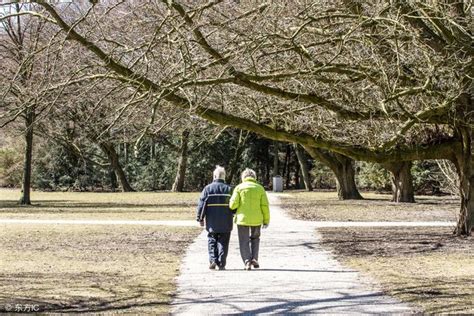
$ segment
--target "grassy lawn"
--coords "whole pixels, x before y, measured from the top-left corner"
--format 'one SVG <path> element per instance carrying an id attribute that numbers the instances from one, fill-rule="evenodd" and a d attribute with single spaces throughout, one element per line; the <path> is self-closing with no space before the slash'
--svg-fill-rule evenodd
<path id="1" fill-rule="evenodd" d="M 10 190 L 0 189 L 0 218 L 69 219 L 89 219 L 138 220 L 190 220 L 194 219 L 195 208 L 199 197 L 199 193 L 178 193 L 164 192 L 157 193 L 151 192 L 109 193 L 71 192 L 32 192 L 32 206 L 22 207 L 18 205 L 20 190 Z"/>
<path id="2" fill-rule="evenodd" d="M 334 251 L 338 259 L 346 265 L 375 279 L 387 293 L 413 305 L 426 313 L 474 313 L 474 238 L 460 238 L 453 236 L 451 227 L 412 227 L 374 228 L 355 227 L 351 228 L 329 228 L 317 229 L 322 236 L 322 246 Z M 286 192 L 280 195 L 281 206 L 293 217 L 306 220 L 327 221 L 455 221 L 459 208 L 459 200 L 451 197 L 416 196 L 417 203 L 390 203 L 390 195 L 363 193 L 365 200 L 338 201 L 336 193 L 318 192 Z"/>
<path id="3" fill-rule="evenodd" d="M 138 314 L 161 314 L 169 312 L 169 304 L 175 290 L 174 278 L 178 275 L 180 260 L 188 245 L 202 229 L 196 228 L 153 226 L 117 225 L 111 226 L 12 224 L 0 224 L 0 313 L 8 309 L 15 311 L 16 304 L 21 304 L 22 308 L 37 306 L 40 312 L 122 312 Z M 35 205 L 28 207 L 17 207 L 19 192 L 11 190 L 0 190 L 0 218 L 97 219 L 152 219 L 156 220 L 193 219 L 198 193 L 175 194 L 167 193 L 53 193 L 33 192 L 32 199 Z"/>
<path id="4" fill-rule="evenodd" d="M 40 312 L 76 312 L 123 311 L 137 313 L 166 313 L 175 288 L 173 279 L 177 275 L 181 256 L 184 252 L 188 243 L 197 235 L 198 228 L 181 228 L 134 226 L 115 226 L 111 230 L 107 226 L 47 225 L 0 225 L 0 250 L 2 254 L 0 269 L 0 313 L 9 303 L 11 307 L 17 304 L 39 306 Z"/>
<path id="5" fill-rule="evenodd" d="M 363 193 L 365 200 L 353 200 L 339 201 L 335 192 L 291 192 L 280 195 L 281 207 L 289 212 L 291 216 L 298 219 L 320 221 L 456 221 L 456 217 L 459 211 L 460 205 L 460 200 L 449 196 L 436 197 L 432 196 L 416 196 L 417 203 L 396 203 L 390 202 L 391 196 L 387 195 L 371 193 Z"/>
<path id="6" fill-rule="evenodd" d="M 459 313 L 470 314 L 474 313 L 474 238 L 460 238 L 453 236 L 450 228 L 424 227 L 413 227 L 409 228 L 325 228 L 317 231 L 323 236 L 322 245 L 335 251 L 337 257 L 346 265 L 370 276 L 380 283 L 387 293 L 394 296 L 419 308 L 426 313 Z"/>

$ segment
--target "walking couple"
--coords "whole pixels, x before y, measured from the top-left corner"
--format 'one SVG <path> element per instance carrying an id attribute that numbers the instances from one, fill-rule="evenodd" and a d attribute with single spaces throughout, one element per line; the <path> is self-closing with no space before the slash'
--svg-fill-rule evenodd
<path id="1" fill-rule="evenodd" d="M 256 182 L 256 172 L 248 168 L 243 171 L 241 175 L 242 182 L 232 190 L 231 186 L 225 183 L 225 169 L 217 165 L 213 175 L 213 182 L 205 187 L 202 191 L 197 209 L 197 221 L 203 226 L 205 225 L 208 235 L 209 269 L 225 270 L 231 232 L 233 227 L 233 222 L 237 224 L 240 252 L 246 270 L 251 270 L 252 267 L 259 268 L 258 258 L 261 227 L 267 228 L 270 220 L 269 205 L 267 196 L 263 186 Z"/>

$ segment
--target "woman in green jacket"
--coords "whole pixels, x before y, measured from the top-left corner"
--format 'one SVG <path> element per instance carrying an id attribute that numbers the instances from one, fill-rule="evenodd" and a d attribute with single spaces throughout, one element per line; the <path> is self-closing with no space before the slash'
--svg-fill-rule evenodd
<path id="1" fill-rule="evenodd" d="M 256 180 L 256 174 L 254 170 L 246 168 L 241 175 L 242 181 L 234 190 L 229 203 L 230 210 L 236 210 L 236 214 L 234 220 L 237 225 L 240 249 L 240 253 L 245 265 L 245 270 L 250 270 L 252 266 L 255 268 L 259 268 L 258 258 L 261 226 L 265 229 L 269 224 L 270 218 L 268 198 L 264 189 Z"/>

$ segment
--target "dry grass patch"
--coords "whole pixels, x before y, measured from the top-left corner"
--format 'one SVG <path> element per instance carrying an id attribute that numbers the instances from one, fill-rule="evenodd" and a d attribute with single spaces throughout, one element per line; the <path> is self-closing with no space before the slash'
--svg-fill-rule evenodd
<path id="1" fill-rule="evenodd" d="M 0 225 L 0 250 L 2 257 L 0 268 L 0 312 L 5 311 L 5 307 L 17 304 L 25 304 L 38 305 L 41 312 L 100 312 L 165 313 L 169 312 L 169 304 L 175 289 L 174 278 L 178 273 L 180 258 L 189 242 L 201 231 L 197 228 L 180 228 L 140 226 L 116 226 L 40 225 Z"/>
<path id="2" fill-rule="evenodd" d="M 453 236 L 450 228 L 418 228 L 327 228 L 319 230 L 323 237 L 323 245 L 334 250 L 339 258 L 348 266 L 368 274 L 377 280 L 388 294 L 419 307 L 423 311 L 429 313 L 474 313 L 474 238 L 461 238 Z"/>
<path id="3" fill-rule="evenodd" d="M 199 197 L 199 193 L 144 192 L 116 193 L 65 192 L 32 192 L 32 206 L 18 206 L 20 194 L 19 190 L 10 190 L 0 189 L 0 218 L 35 219 L 101 219 L 122 220 L 126 219 L 135 220 L 169 220 L 194 219 L 195 208 Z"/>
<path id="4" fill-rule="evenodd" d="M 281 207 L 288 211 L 291 216 L 302 220 L 325 221 L 456 221 L 456 217 L 459 212 L 460 205 L 458 199 L 448 196 L 439 197 L 429 196 L 416 196 L 417 203 L 396 203 L 390 202 L 391 196 L 385 194 L 363 193 L 365 200 L 351 200 L 339 201 L 335 192 L 295 192 L 280 195 Z"/>

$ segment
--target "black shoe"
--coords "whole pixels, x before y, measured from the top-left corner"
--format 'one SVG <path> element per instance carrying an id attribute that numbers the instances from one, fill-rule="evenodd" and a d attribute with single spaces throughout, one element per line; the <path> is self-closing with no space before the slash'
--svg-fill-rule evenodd
<path id="1" fill-rule="evenodd" d="M 212 262 L 211 264 L 210 262 L 209 269 L 214 270 L 217 266 L 218 265 L 214 262 Z"/>
<path id="2" fill-rule="evenodd" d="M 251 266 L 251 261 L 246 261 L 245 265 L 244 270 L 251 270 L 252 264 Z"/>
<path id="3" fill-rule="evenodd" d="M 251 261 L 251 265 L 255 268 L 259 268 L 260 267 L 258 261 L 256 259 L 252 259 Z"/>
<path id="4" fill-rule="evenodd" d="M 218 266 L 217 269 L 221 271 L 224 270 L 226 270 L 225 267 L 226 266 Z"/>

